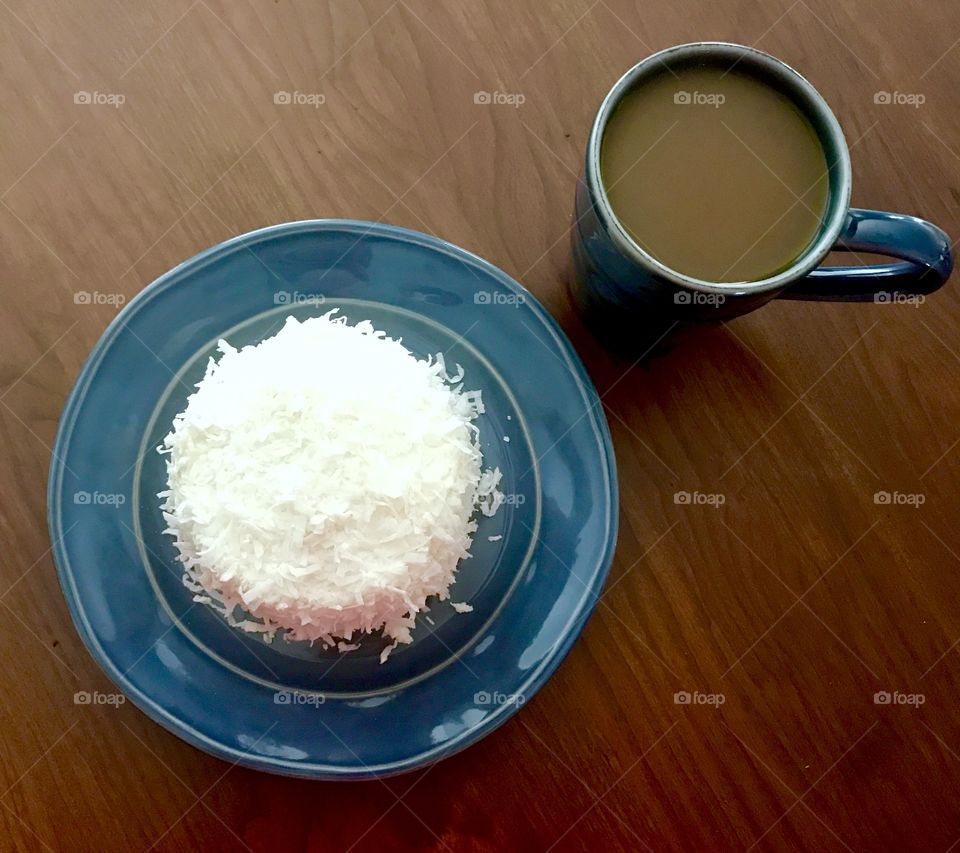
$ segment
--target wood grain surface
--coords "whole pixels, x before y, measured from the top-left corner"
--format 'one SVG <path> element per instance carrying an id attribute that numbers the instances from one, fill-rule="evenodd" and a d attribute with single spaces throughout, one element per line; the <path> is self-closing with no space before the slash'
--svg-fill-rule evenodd
<path id="1" fill-rule="evenodd" d="M 919 306 L 773 304 L 749 316 L 678 339 L 639 365 L 610 354 L 583 328 L 566 294 L 573 190 L 593 112 L 619 73 L 655 49 L 704 38 L 754 43 L 806 73 L 833 106 L 853 148 L 855 205 L 920 214 L 960 238 L 960 8 L 950 4 L 817 0 L 594 0 L 396 0 L 178 0 L 154 4 L 131 0 L 0 0 L 0 263 L 2 269 L 0 666 L 0 847 L 3 851 L 268 850 L 681 850 L 948 851 L 960 842 L 960 533 L 956 517 L 960 462 L 960 299 L 953 285 Z M 513 719 L 478 746 L 424 771 L 382 782 L 310 784 L 232 767 L 177 740 L 131 706 L 77 706 L 75 691 L 113 691 L 73 630 L 52 564 L 45 522 L 45 485 L 59 412 L 83 360 L 117 310 L 116 304 L 77 304 L 77 292 L 132 296 L 167 269 L 213 243 L 267 224 L 315 216 L 381 220 L 433 233 L 489 259 L 531 288 L 566 329 L 598 385 L 614 438 L 621 483 L 621 534 L 611 580 L 581 640 L 549 684 Z M 479 91 L 523 95 L 522 106 L 476 104 Z M 920 106 L 875 103 L 879 91 L 924 95 Z M 323 103 L 275 103 L 281 91 L 323 96 Z M 722 496 L 709 503 L 677 504 L 677 491 Z M 878 505 L 877 491 L 922 498 Z M 915 700 L 876 704 L 880 691 Z"/>

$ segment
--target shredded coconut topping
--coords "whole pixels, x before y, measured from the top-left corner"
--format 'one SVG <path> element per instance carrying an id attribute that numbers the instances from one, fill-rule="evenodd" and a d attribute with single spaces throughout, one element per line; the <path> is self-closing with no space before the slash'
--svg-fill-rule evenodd
<path id="1" fill-rule="evenodd" d="M 346 652 L 355 649 L 354 634 L 380 631 L 393 642 L 383 652 L 382 661 L 397 644 L 411 642 L 410 631 L 430 596 L 446 599 L 460 560 L 470 556 L 475 509 L 492 516 L 503 502 L 499 469 L 484 470 L 475 419 L 484 411 L 480 391 L 463 391 L 463 368 L 450 375 L 441 356 L 421 360 L 366 320 L 353 325 L 332 313 L 300 322 L 291 316 L 276 336 L 238 350 L 221 339 L 219 361 L 211 357 L 205 375 L 158 450 L 167 458 L 168 489 L 160 494 L 165 521 L 185 569 L 184 582 L 198 600 L 217 609 L 234 627 L 289 639 L 318 641 Z"/>

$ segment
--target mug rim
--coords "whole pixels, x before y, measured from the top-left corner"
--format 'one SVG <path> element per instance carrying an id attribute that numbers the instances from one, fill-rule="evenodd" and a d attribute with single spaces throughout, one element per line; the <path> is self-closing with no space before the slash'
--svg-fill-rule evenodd
<path id="1" fill-rule="evenodd" d="M 848 145 L 839 123 L 826 101 L 809 81 L 787 63 L 756 48 L 730 42 L 706 41 L 681 44 L 655 52 L 628 69 L 610 89 L 601 104 L 594 119 L 587 144 L 585 180 L 601 222 L 618 248 L 634 261 L 681 288 L 713 293 L 755 294 L 785 288 L 817 267 L 835 245 L 846 220 L 850 205 L 852 174 Z M 830 190 L 831 200 L 819 234 L 795 262 L 775 275 L 754 281 L 714 282 L 681 273 L 664 264 L 640 246 L 630 235 L 614 212 L 600 175 L 600 154 L 603 135 L 612 112 L 638 79 L 658 63 L 668 70 L 676 63 L 699 55 L 709 58 L 731 59 L 737 64 L 746 61 L 774 76 L 787 87 L 789 97 L 800 100 L 822 123 L 836 148 L 836 160 L 827 168 L 837 170 L 838 187 Z"/>

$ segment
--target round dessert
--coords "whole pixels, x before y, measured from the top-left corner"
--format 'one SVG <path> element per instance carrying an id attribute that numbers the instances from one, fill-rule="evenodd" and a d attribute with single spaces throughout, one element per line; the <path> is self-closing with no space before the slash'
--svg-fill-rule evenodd
<path id="1" fill-rule="evenodd" d="M 398 643 L 408 643 L 416 617 L 431 596 L 446 600 L 460 560 L 469 557 L 476 510 L 492 516 L 503 501 L 497 469 L 484 471 L 475 418 L 484 412 L 480 392 L 463 391 L 463 369 L 450 377 L 441 356 L 421 360 L 366 321 L 351 325 L 333 313 L 299 322 L 291 316 L 277 335 L 239 350 L 220 340 L 220 360 L 210 359 L 205 375 L 158 450 L 167 456 L 168 489 L 161 493 L 165 521 L 185 569 L 184 581 L 198 600 L 215 608 L 235 627 L 293 640 L 319 641 L 351 652 L 357 634 L 381 631 L 393 643 L 383 648 L 382 661 Z"/>

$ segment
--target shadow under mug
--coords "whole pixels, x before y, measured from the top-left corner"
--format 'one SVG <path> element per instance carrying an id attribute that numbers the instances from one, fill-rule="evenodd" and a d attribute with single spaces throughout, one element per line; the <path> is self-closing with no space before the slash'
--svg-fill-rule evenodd
<path id="1" fill-rule="evenodd" d="M 907 215 L 850 208 L 851 172 L 849 151 L 839 123 L 822 97 L 806 79 L 782 61 L 750 47 L 719 42 L 704 42 L 677 46 L 655 53 L 629 70 L 612 88 L 600 106 L 589 136 L 584 174 L 577 186 L 575 217 L 572 233 L 574 276 L 571 286 L 576 304 L 597 332 L 628 330 L 638 323 L 654 327 L 672 322 L 720 320 L 744 314 L 777 297 L 804 300 L 897 302 L 914 300 L 941 287 L 950 275 L 952 264 L 950 240 L 944 231 L 929 222 Z M 655 74 L 689 65 L 713 65 L 727 69 L 735 66 L 786 94 L 814 126 L 828 161 L 828 206 L 818 233 L 805 252 L 789 268 L 762 280 L 731 283 L 707 282 L 673 271 L 639 246 L 629 235 L 613 211 L 601 179 L 600 162 L 601 143 L 608 120 L 623 97 Z M 818 267 L 827 254 L 836 250 L 887 255 L 898 260 L 888 263 L 845 267 Z"/>

